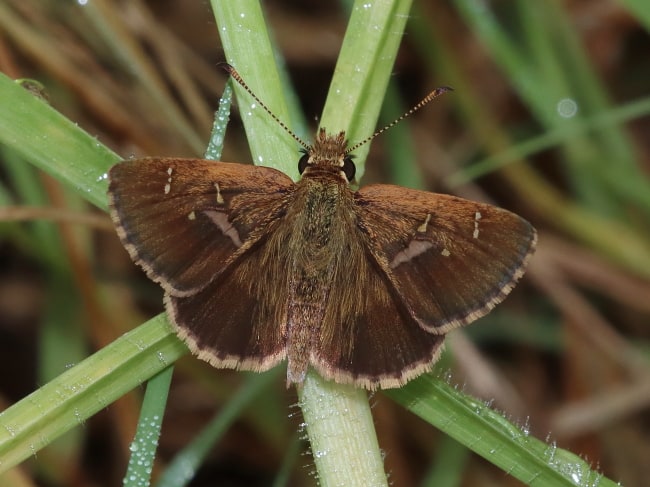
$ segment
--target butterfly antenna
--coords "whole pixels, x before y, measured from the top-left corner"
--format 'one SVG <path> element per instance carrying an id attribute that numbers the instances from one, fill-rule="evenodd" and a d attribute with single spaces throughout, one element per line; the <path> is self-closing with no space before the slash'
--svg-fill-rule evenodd
<path id="1" fill-rule="evenodd" d="M 376 137 L 394 126 L 420 109 L 434 99 L 446 92 L 454 90 L 450 87 L 445 86 L 434 89 L 418 103 L 406 112 L 390 123 L 375 132 L 370 136 L 347 149 L 345 153 L 348 154 L 369 142 Z"/>
<path id="2" fill-rule="evenodd" d="M 219 65 L 243 88 L 249 93 L 252 97 L 272 118 L 276 122 L 295 140 L 305 149 L 309 150 L 310 146 L 300 138 L 281 120 L 269 109 L 265 103 L 261 101 L 259 97 L 252 91 L 234 67 L 229 64 L 224 62 Z"/>

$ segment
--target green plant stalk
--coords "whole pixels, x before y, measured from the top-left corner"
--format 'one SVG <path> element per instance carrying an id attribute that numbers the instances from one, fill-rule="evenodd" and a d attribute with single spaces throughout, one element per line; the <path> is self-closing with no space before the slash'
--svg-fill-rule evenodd
<path id="1" fill-rule="evenodd" d="M 151 475 L 159 438 L 174 367 L 170 366 L 158 373 L 148 381 L 143 401 L 135 437 L 130 446 L 131 454 L 123 482 L 123 487 L 145 487 L 150 485 Z"/>
<path id="2" fill-rule="evenodd" d="M 386 153 L 389 164 L 388 168 L 390 172 L 389 181 L 393 184 L 414 189 L 424 189 L 424 177 L 417 163 L 417 154 L 409 120 L 404 120 L 382 134 L 383 140 L 383 148 Z M 405 106 L 395 83 L 391 83 L 388 87 L 380 120 L 380 126 L 390 123 L 405 112 L 409 107 Z"/>
<path id="3" fill-rule="evenodd" d="M 412 4 L 411 0 L 384 0 L 371 3 L 360 1 L 355 1 L 326 101 L 321 120 L 321 127 L 326 127 L 330 133 L 344 130 L 351 144 L 357 143 L 374 133 L 387 89 L 395 60 Z M 362 179 L 370 144 L 366 144 L 354 151 L 358 180 Z"/>
<path id="4" fill-rule="evenodd" d="M 167 367 L 187 352 L 187 348 L 178 339 L 162 314 L 124 335 L 29 395 L 0 414 L 0 473 L 32 455 L 68 430 L 83 423 L 85 419 L 105 408 L 124 394 Z"/>
<path id="5" fill-rule="evenodd" d="M 276 55 L 269 36 L 259 2 L 255 0 L 242 0 L 235 2 L 212 0 L 211 3 L 227 62 L 233 65 L 251 89 L 279 119 L 292 128 L 291 112 L 285 97 L 282 81 L 283 77 L 279 71 L 275 61 Z M 234 88 L 254 164 L 277 168 L 295 180 L 299 178 L 297 167 L 298 146 L 279 124 L 268 115 L 250 96 L 242 87 L 235 83 Z"/>
<path id="6" fill-rule="evenodd" d="M 320 486 L 388 486 L 387 479 L 383 469 L 383 464 L 365 391 L 357 388 L 323 380 L 316 372 L 310 370 L 299 390 L 300 404 L 304 419 L 303 424 L 309 439 L 312 455 L 319 474 Z"/>
<path id="7" fill-rule="evenodd" d="M 221 159 L 227 126 L 230 116 L 230 111 L 233 93 L 231 82 L 227 82 L 219 102 L 218 110 L 215 112 L 213 126 L 209 142 L 204 155 L 205 159 L 217 161 Z"/>

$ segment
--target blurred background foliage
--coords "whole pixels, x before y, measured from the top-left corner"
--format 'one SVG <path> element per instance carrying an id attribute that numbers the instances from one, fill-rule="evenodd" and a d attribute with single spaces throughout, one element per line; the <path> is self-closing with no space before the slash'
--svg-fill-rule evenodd
<path id="1" fill-rule="evenodd" d="M 525 216 L 540 229 L 540 246 L 527 277 L 496 311 L 464 331 L 453 333 L 439 371 L 472 395 L 483 398 L 534 435 L 583 456 L 606 475 L 629 487 L 646 485 L 650 474 L 650 245 L 650 8 L 639 0 L 488 0 L 415 1 L 381 119 L 388 123 L 437 85 L 452 85 L 456 90 L 374 141 L 362 183 L 389 182 L 493 202 Z M 38 80 L 50 104 L 123 157 L 153 155 L 200 156 L 204 152 L 225 76 L 215 65 L 224 60 L 214 19 L 206 2 L 173 0 L 83 1 L 5 0 L 0 4 L 0 71 L 11 77 Z M 0 408 L 5 408 L 162 309 L 160 289 L 138 273 L 118 241 L 107 216 L 0 145 Z M 313 485 L 313 467 L 303 448 L 294 390 L 285 390 L 281 375 L 263 399 L 244 409 L 191 485 Z M 6 485 L 101 486 L 121 483 L 143 391 L 135 390 L 10 473 Z M 386 468 L 394 485 L 522 485 L 482 460 L 475 457 L 379 393 L 371 397 L 380 444 L 386 453 Z M 308 120 L 316 127 L 346 25 L 346 3 L 287 0 L 263 1 L 271 31 Z M 188 356 L 179 362 L 169 398 L 157 461 L 161 465 L 192 438 L 237 388 L 242 374 L 214 370 Z M 240 123 L 234 114 L 222 160 L 244 162 L 251 160 Z"/>

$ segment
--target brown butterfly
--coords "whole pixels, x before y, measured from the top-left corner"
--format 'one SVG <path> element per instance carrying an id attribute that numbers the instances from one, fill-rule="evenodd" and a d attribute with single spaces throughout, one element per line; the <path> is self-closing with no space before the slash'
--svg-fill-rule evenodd
<path id="1" fill-rule="evenodd" d="M 440 354 L 445 334 L 484 315 L 505 298 L 522 274 L 536 244 L 535 229 L 518 215 L 487 204 L 390 185 L 369 185 L 355 192 L 349 188 L 355 169 L 349 149 L 343 132 L 332 136 L 322 129 L 297 163 L 303 178 L 297 183 L 272 168 L 195 159 L 155 158 L 123 161 L 110 169 L 110 211 L 119 236 L 134 261 L 165 290 L 165 306 L 174 328 L 193 352 L 216 367 L 264 371 L 287 359 L 287 385 L 302 382 L 310 365 L 325 378 L 370 389 L 398 387 L 431 368 Z"/>

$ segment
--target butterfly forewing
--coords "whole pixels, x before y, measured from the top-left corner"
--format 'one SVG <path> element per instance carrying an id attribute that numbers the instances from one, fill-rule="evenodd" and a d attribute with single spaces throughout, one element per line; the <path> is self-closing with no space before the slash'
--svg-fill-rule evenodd
<path id="1" fill-rule="evenodd" d="M 199 291 L 228 268 L 267 232 L 267 226 L 278 219 L 284 211 L 288 194 L 293 186 L 291 180 L 280 172 L 269 168 L 191 159 L 152 158 L 122 162 L 111 169 L 109 190 L 111 213 L 121 239 L 131 256 L 147 273 L 150 278 L 162 285 L 166 292 L 179 296 L 187 296 Z"/>
<path id="2" fill-rule="evenodd" d="M 434 334 L 444 334 L 454 327 L 466 324 L 482 316 L 503 300 L 523 273 L 527 260 L 534 250 L 537 234 L 529 223 L 506 210 L 452 196 L 418 191 L 387 185 L 373 185 L 361 189 L 356 195 L 357 209 L 362 227 L 371 236 L 370 250 L 413 319 L 424 329 Z"/>

